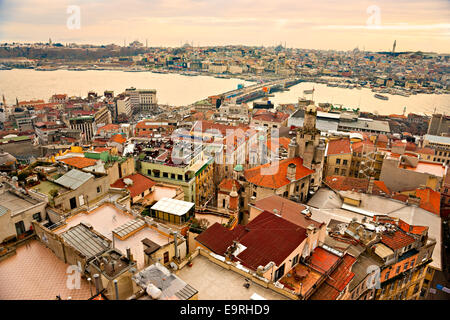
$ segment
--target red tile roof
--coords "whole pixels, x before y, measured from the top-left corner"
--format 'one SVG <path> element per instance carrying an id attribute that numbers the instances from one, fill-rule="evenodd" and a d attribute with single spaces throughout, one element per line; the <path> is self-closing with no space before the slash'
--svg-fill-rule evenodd
<path id="1" fill-rule="evenodd" d="M 330 275 L 327 279 L 317 290 L 310 298 L 312 300 L 335 300 L 353 278 L 355 275 L 351 270 L 352 266 L 357 260 L 349 254 L 345 254 L 341 260 L 338 266 Z"/>
<path id="2" fill-rule="evenodd" d="M 434 149 L 433 149 L 426 147 L 424 148 L 420 148 L 416 149 L 416 152 L 422 154 L 434 155 Z"/>
<path id="3" fill-rule="evenodd" d="M 271 122 L 281 123 L 282 122 L 289 118 L 289 114 L 284 113 L 280 112 L 272 112 L 266 111 L 264 110 L 263 112 L 259 112 L 252 117 L 253 120 Z"/>
<path id="4" fill-rule="evenodd" d="M 418 226 L 410 225 L 403 221 L 404 220 L 399 219 L 398 224 L 398 225 L 402 230 L 406 232 L 415 234 L 420 235 L 424 234 L 428 229 L 428 227 L 424 226 Z"/>
<path id="5" fill-rule="evenodd" d="M 220 255 L 224 255 L 227 249 L 233 242 L 233 240 L 237 239 L 241 234 L 245 233 L 244 227 L 241 225 L 237 225 L 233 230 L 229 230 L 219 223 L 216 222 L 206 230 L 196 237 L 195 240 L 213 252 Z"/>
<path id="6" fill-rule="evenodd" d="M 306 229 L 305 229 L 290 222 L 269 212 L 265 211 L 258 216 L 244 227 L 239 225 L 232 230 L 225 229 L 222 225 L 216 223 L 201 234 L 195 238 L 197 241 L 217 254 L 223 255 L 234 239 L 247 248 L 233 258 L 246 267 L 256 271 L 260 265 L 265 266 L 272 261 L 278 266 L 307 238 Z"/>
<path id="7" fill-rule="evenodd" d="M 420 204 L 419 206 L 423 209 L 436 214 L 439 215 L 440 213 L 440 205 L 441 195 L 439 192 L 435 191 L 430 188 L 427 188 L 423 189 L 416 189 L 415 193 L 416 197 L 420 198 Z"/>
<path id="8" fill-rule="evenodd" d="M 130 192 L 131 199 L 154 186 L 156 184 L 154 181 L 147 177 L 139 173 L 136 173 L 120 179 L 111 185 L 111 187 L 116 188 L 127 188 Z M 126 185 L 123 180 L 127 178 L 133 180 L 133 184 L 129 186 Z"/>
<path id="9" fill-rule="evenodd" d="M 328 142 L 327 149 L 327 155 L 332 155 L 347 154 L 351 153 L 350 140 L 346 138 L 342 138 L 340 139 L 335 140 L 331 140 Z"/>
<path id="10" fill-rule="evenodd" d="M 266 144 L 268 149 L 272 150 L 272 152 L 277 152 L 280 150 L 278 150 L 280 146 L 284 148 L 286 150 L 288 150 L 290 141 L 290 139 L 286 137 L 280 137 L 280 138 L 272 144 L 272 139 L 269 139 Z"/>
<path id="11" fill-rule="evenodd" d="M 358 152 L 362 153 L 364 148 L 364 152 L 372 151 L 374 148 L 374 144 L 369 140 L 362 140 L 364 141 L 359 141 L 352 144 L 351 147 L 353 152 Z"/>
<path id="12" fill-rule="evenodd" d="M 221 190 L 229 191 L 231 192 L 233 184 L 235 185 L 237 192 L 240 188 L 240 185 L 238 181 L 234 179 L 230 179 L 226 178 L 222 180 L 218 188 Z"/>
<path id="13" fill-rule="evenodd" d="M 65 163 L 69 165 L 70 166 L 75 167 L 81 169 L 92 166 L 96 164 L 97 160 L 83 157 L 71 157 L 73 158 L 69 158 L 58 160 Z"/>
<path id="14" fill-rule="evenodd" d="M 415 152 L 417 148 L 417 145 L 415 143 L 411 142 L 407 142 L 406 145 L 406 151 L 411 151 Z"/>
<path id="15" fill-rule="evenodd" d="M 381 242 L 386 245 L 390 248 L 394 250 L 397 250 L 407 246 L 415 242 L 415 239 L 404 232 L 405 231 L 396 230 L 396 231 L 391 234 L 390 234 L 386 232 L 381 236 Z"/>
<path id="16" fill-rule="evenodd" d="M 325 179 L 325 183 L 330 187 L 335 190 L 342 191 L 355 191 L 361 193 L 367 193 L 368 191 L 369 181 L 364 178 L 347 177 L 339 176 L 327 176 Z M 374 185 L 372 190 L 372 194 L 379 195 L 387 194 L 391 194 L 391 192 L 386 186 L 384 182 L 376 180 L 374 181 Z"/>
<path id="17" fill-rule="evenodd" d="M 309 263 L 314 269 L 323 274 L 326 273 L 335 266 L 335 265 L 339 260 L 339 256 L 336 255 L 320 247 L 316 247 L 318 248 L 315 248 L 313 253 L 311 254 Z"/>
<path id="18" fill-rule="evenodd" d="M 126 142 L 126 138 L 124 137 L 120 134 L 116 134 L 111 137 L 110 141 L 115 142 L 121 144 L 122 144 Z"/>
<path id="19" fill-rule="evenodd" d="M 298 180 L 311 175 L 315 171 L 303 166 L 303 159 L 299 157 L 296 158 L 282 160 L 278 162 L 269 163 L 252 168 L 244 171 L 244 175 L 247 181 L 255 185 L 268 188 L 277 189 L 283 186 L 287 185 L 292 182 L 286 178 L 287 170 L 289 164 L 296 164 L 296 172 L 295 179 Z"/>
<path id="20" fill-rule="evenodd" d="M 115 132 L 119 130 L 120 128 L 121 127 L 117 124 L 108 124 L 104 126 L 103 126 L 98 129 L 98 132 L 105 131 L 113 131 Z"/>
<path id="21" fill-rule="evenodd" d="M 262 211 L 267 211 L 273 213 L 275 209 L 280 216 L 284 219 L 290 222 L 305 228 L 312 224 L 318 229 L 323 224 L 307 217 L 301 212 L 307 208 L 304 205 L 290 200 L 277 195 L 272 195 L 265 198 L 255 201 L 254 205 L 250 205 Z"/>

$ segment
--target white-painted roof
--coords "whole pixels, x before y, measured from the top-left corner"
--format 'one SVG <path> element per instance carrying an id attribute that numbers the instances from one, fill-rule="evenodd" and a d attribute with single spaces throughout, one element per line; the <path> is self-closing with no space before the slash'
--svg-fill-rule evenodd
<path id="1" fill-rule="evenodd" d="M 187 213 L 194 205 L 194 203 L 185 201 L 168 198 L 163 198 L 151 207 L 152 210 L 156 210 L 176 215 L 181 216 Z"/>

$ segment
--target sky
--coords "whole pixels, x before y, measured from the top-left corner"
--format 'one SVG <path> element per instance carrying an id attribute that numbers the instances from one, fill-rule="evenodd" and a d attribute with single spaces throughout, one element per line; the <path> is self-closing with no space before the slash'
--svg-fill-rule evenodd
<path id="1" fill-rule="evenodd" d="M 0 42 L 47 42 L 50 37 L 53 42 L 68 43 L 105 44 L 113 43 L 121 45 L 137 40 L 150 46 L 179 46 L 187 42 L 196 46 L 221 45 L 258 45 L 270 46 L 284 44 L 289 48 L 348 50 L 356 48 L 374 51 L 391 49 L 393 42 L 397 41 L 396 51 L 417 51 L 450 53 L 450 0 L 274 0 L 81 0 L 0 0 Z"/>

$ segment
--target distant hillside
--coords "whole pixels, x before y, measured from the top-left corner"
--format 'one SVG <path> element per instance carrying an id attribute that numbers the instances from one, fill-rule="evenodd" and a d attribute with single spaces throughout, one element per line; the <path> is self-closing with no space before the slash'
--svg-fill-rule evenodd
<path id="1" fill-rule="evenodd" d="M 114 49 L 98 47 L 99 48 L 69 48 L 65 47 L 43 48 L 17 47 L 13 48 L 5 47 L 0 47 L 0 58 L 10 58 L 21 57 L 31 59 L 46 59 L 53 60 L 57 59 L 70 60 L 78 60 L 82 61 L 87 60 L 94 60 L 102 58 L 125 56 L 132 56 L 143 53 L 147 50 L 144 48 L 124 48 Z"/>

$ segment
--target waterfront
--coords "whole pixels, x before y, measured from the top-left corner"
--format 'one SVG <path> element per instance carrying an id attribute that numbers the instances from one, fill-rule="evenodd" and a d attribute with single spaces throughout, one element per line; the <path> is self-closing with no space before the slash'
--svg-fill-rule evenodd
<path id="1" fill-rule="evenodd" d="M 328 102 L 334 104 L 341 104 L 345 107 L 350 108 L 360 108 L 361 111 L 376 112 L 387 115 L 392 114 L 402 114 L 406 105 L 406 113 L 421 113 L 432 114 L 436 106 L 436 112 L 441 112 L 450 113 L 450 94 L 418 94 L 407 97 L 396 95 L 386 94 L 390 100 L 381 100 L 374 97 L 374 93 L 368 88 L 356 89 L 350 89 L 333 87 L 329 87 L 325 84 L 320 84 L 307 82 L 303 82 L 292 87 L 287 91 L 275 93 L 275 96 L 268 99 L 275 104 L 284 103 L 291 103 L 297 101 L 298 97 L 303 97 L 311 99 L 312 95 L 305 95 L 302 91 L 314 88 L 314 101 L 317 103 L 323 103 Z"/>
<path id="2" fill-rule="evenodd" d="M 88 91 L 92 90 L 103 96 L 104 90 L 113 90 L 115 95 L 124 92 L 126 88 L 133 87 L 141 89 L 157 89 L 158 103 L 178 106 L 187 105 L 213 95 L 237 88 L 238 84 L 250 85 L 255 83 L 238 79 L 226 79 L 204 76 L 185 76 L 177 74 L 162 74 L 147 72 L 99 71 L 69 71 L 65 70 L 47 71 L 36 71 L 32 69 L 15 69 L 0 71 L 0 95 L 4 93 L 7 103 L 16 103 L 16 96 L 20 100 L 42 99 L 46 101 L 54 94 L 66 93 L 70 96 L 87 96 Z"/>
<path id="3" fill-rule="evenodd" d="M 86 96 L 88 91 L 92 90 L 102 95 L 105 90 L 113 90 L 116 95 L 129 87 L 157 89 L 157 96 L 159 104 L 186 105 L 213 95 L 237 88 L 238 84 L 250 85 L 255 83 L 238 79 L 225 79 L 206 76 L 186 76 L 172 73 L 168 74 L 161 74 L 148 72 L 98 71 L 69 71 L 65 70 L 49 71 L 37 71 L 29 69 L 0 70 L 0 93 L 5 95 L 7 103 L 15 103 L 16 97 L 20 100 L 42 99 L 47 100 L 55 93 L 66 93 L 70 95 Z M 316 103 L 329 102 L 335 104 L 340 104 L 348 108 L 358 108 L 362 111 L 378 112 L 380 114 L 401 114 L 405 106 L 407 113 L 411 112 L 431 114 L 436 107 L 436 112 L 450 113 L 450 94 L 419 94 L 408 97 L 388 94 L 389 100 L 376 99 L 370 89 L 364 88 L 360 90 L 332 87 L 322 84 L 305 82 L 294 86 L 288 91 L 275 93 L 269 100 L 275 103 L 295 103 L 299 97 L 311 98 L 311 95 L 304 95 L 303 91 L 314 88 L 314 99 Z"/>

